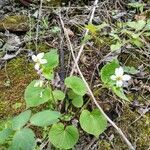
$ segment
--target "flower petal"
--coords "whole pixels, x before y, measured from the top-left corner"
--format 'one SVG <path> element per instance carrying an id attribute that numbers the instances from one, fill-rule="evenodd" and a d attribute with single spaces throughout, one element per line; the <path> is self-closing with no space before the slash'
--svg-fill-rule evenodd
<path id="1" fill-rule="evenodd" d="M 120 68 L 116 68 L 115 71 L 115 75 L 118 76 L 123 76 L 124 71 L 122 67 L 118 67 Z"/>
<path id="2" fill-rule="evenodd" d="M 38 59 L 42 59 L 44 57 L 44 53 L 39 53 L 37 56 Z"/>
<path id="3" fill-rule="evenodd" d="M 37 62 L 37 56 L 33 55 L 32 56 L 32 60 L 35 62 Z"/>
<path id="4" fill-rule="evenodd" d="M 46 64 L 47 62 L 47 60 L 45 59 L 41 59 L 40 62 L 40 64 Z"/>
<path id="5" fill-rule="evenodd" d="M 116 80 L 116 76 L 114 75 L 113 74 L 110 78 L 112 79 L 110 80 Z"/>
<path id="6" fill-rule="evenodd" d="M 34 70 L 39 70 L 40 66 L 39 63 L 36 63 L 34 67 L 36 69 Z"/>
<path id="7" fill-rule="evenodd" d="M 119 87 L 121 87 L 123 85 L 123 81 L 120 80 L 116 82 L 116 86 Z"/>
<path id="8" fill-rule="evenodd" d="M 127 81 L 131 79 L 131 76 L 129 75 L 123 75 L 122 78 L 123 81 Z"/>
<path id="9" fill-rule="evenodd" d="M 39 86 L 42 87 L 43 85 L 44 80 L 43 82 L 43 80 L 39 80 Z"/>
<path id="10" fill-rule="evenodd" d="M 36 81 L 34 85 L 34 87 L 38 87 L 39 85 L 39 81 Z"/>

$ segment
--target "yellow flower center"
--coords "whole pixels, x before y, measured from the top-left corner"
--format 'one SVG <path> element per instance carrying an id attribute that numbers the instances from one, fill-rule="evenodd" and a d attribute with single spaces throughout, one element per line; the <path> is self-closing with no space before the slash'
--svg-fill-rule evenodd
<path id="1" fill-rule="evenodd" d="M 122 76 L 120 76 L 115 79 L 118 81 L 122 80 Z"/>

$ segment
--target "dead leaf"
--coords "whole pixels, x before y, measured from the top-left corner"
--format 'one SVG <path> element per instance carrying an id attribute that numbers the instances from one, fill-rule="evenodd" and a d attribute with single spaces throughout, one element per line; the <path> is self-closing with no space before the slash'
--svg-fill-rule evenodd
<path id="1" fill-rule="evenodd" d="M 74 32 L 70 29 L 69 28 L 65 28 L 65 33 L 66 31 L 68 35 L 72 37 L 74 36 Z"/>

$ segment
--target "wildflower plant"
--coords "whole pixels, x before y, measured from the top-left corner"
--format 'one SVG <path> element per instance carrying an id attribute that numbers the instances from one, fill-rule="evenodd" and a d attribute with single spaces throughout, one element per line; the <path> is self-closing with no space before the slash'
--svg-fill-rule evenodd
<path id="1" fill-rule="evenodd" d="M 114 60 L 108 63 L 101 69 L 100 73 L 101 79 L 104 84 L 105 87 L 109 88 L 119 97 L 124 100 L 125 100 L 129 101 L 127 97 L 125 96 L 123 88 L 124 83 L 130 80 L 131 78 L 131 76 L 126 74 L 124 74 L 124 70 L 123 67 L 120 66 L 118 60 L 114 59 Z"/>
<path id="2" fill-rule="evenodd" d="M 41 53 L 32 56 L 32 60 L 33 60 L 35 64 L 34 68 L 35 68 L 39 76 L 39 80 L 34 80 L 27 86 L 25 90 L 24 97 L 26 105 L 26 110 L 17 116 L 13 118 L 10 125 L 0 132 L 0 144 L 5 143 L 7 140 L 12 139 L 9 149 L 12 150 L 32 150 L 38 147 L 36 141 L 36 136 L 34 132 L 30 127 L 34 127 L 35 126 L 43 129 L 44 136 L 43 139 L 47 138 L 51 144 L 52 143 L 54 147 L 61 149 L 68 149 L 73 148 L 78 141 L 79 137 L 79 133 L 78 128 L 79 124 L 75 125 L 73 122 L 74 119 L 78 119 L 81 127 L 84 131 L 98 138 L 100 134 L 104 132 L 107 127 L 107 120 L 98 109 L 94 109 L 91 111 L 85 108 L 82 110 L 85 100 L 84 97 L 87 93 L 86 87 L 82 79 L 77 76 L 66 77 L 64 83 L 67 88 L 66 94 L 52 84 L 52 81 L 55 77 L 55 70 L 59 63 L 59 58 L 56 49 L 52 49 L 46 53 Z M 38 107 L 44 103 L 46 107 L 43 106 L 41 111 L 35 113 L 32 108 Z M 76 109 L 82 109 L 80 116 L 75 113 Z M 60 107 L 61 104 L 65 105 L 65 112 Z"/>

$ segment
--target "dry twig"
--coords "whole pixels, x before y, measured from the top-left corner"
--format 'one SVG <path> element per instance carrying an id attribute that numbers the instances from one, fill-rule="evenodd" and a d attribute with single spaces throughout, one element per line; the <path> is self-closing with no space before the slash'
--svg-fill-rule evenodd
<path id="1" fill-rule="evenodd" d="M 59 15 L 60 20 L 62 27 L 64 31 L 65 37 L 67 41 L 68 49 L 70 49 L 75 65 L 73 66 L 75 66 L 74 69 L 76 67 L 80 76 L 84 82 L 91 97 L 93 101 L 100 111 L 108 121 L 116 130 L 120 135 L 125 142 L 128 146 L 130 150 L 135 150 L 135 149 L 130 142 L 126 137 L 120 128 L 107 116 L 101 107 L 98 103 L 93 94 L 93 93 L 90 88 L 80 69 L 78 65 L 79 56 L 80 56 L 79 54 L 77 58 L 76 59 L 73 51 L 73 48 L 69 37 L 65 27 L 64 28 L 64 23 L 61 17 L 61 15 Z M 81 48 L 81 53 L 83 49 L 84 48 Z M 85 45 L 81 46 L 84 47 L 84 46 Z M 73 75 L 73 70 L 72 73 Z"/>
<path id="2" fill-rule="evenodd" d="M 98 0 L 95 0 L 94 4 L 91 15 L 89 22 L 89 23 L 93 23 L 92 22 L 96 8 L 97 4 L 98 4 Z M 81 43 L 81 46 L 77 56 L 76 60 L 77 64 L 79 60 L 82 52 L 84 48 L 85 44 L 84 41 L 82 45 Z M 70 74 L 71 75 L 74 73 L 76 65 L 74 63 L 72 70 Z M 84 36 L 85 37 L 88 35 L 89 31 L 89 29 L 86 29 Z"/>

